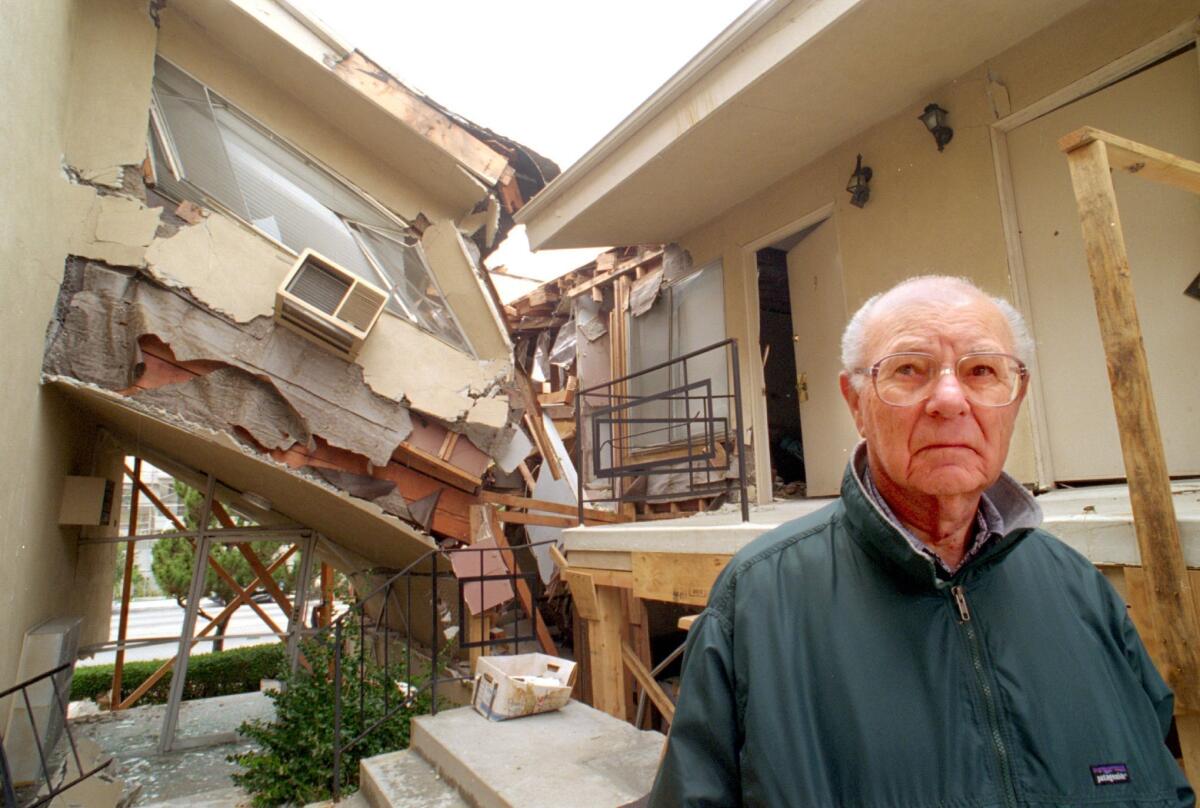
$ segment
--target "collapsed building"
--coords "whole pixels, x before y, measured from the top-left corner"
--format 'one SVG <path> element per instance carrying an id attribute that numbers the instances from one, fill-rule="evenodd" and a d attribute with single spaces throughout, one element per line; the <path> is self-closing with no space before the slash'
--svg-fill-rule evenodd
<path id="1" fill-rule="evenodd" d="M 526 456 L 552 451 L 539 403 L 513 359 L 511 336 L 481 260 L 505 238 L 515 212 L 559 170 L 532 150 L 457 116 L 413 89 L 284 1 L 105 0 L 23 7 L 21 23 L 43 35 L 15 45 L 29 83 L 8 93 L 16 107 L 42 119 L 24 121 L 13 144 L 9 204 L 4 296 L 21 332 L 6 351 L 8 454 L 31 459 L 4 470 L 7 530 L 0 579 L 7 619 L 0 627 L 0 682 L 16 681 L 26 632 L 52 618 L 78 617 L 70 649 L 108 642 L 115 547 L 127 537 L 117 519 L 122 485 L 142 486 L 126 467 L 126 457 L 142 458 L 205 493 L 205 511 L 235 537 L 273 536 L 301 547 L 310 576 L 317 561 L 356 576 L 401 568 L 444 543 L 472 541 L 470 511 L 494 473 L 525 486 Z M 296 622 L 302 603 L 273 592 Z"/>

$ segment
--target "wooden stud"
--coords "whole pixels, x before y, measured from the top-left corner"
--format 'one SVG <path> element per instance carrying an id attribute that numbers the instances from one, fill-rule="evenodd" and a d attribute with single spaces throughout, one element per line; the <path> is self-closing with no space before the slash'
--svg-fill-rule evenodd
<path id="1" fill-rule="evenodd" d="M 600 620 L 600 610 L 597 599 L 597 591 L 593 575 L 568 569 L 562 572 L 562 576 L 570 591 L 575 608 L 576 613 L 585 620 L 591 621 Z"/>
<path id="2" fill-rule="evenodd" d="M 664 717 L 668 724 L 672 722 L 675 710 L 675 706 L 661 686 L 653 677 L 650 671 L 628 642 L 624 642 L 621 649 L 623 663 L 649 697 L 650 700 Z"/>
<path id="3" fill-rule="evenodd" d="M 1200 631 L 1182 551 L 1129 266 L 1111 175 L 1106 142 L 1096 130 L 1085 130 L 1063 138 L 1079 212 L 1119 432 L 1134 521 L 1155 629 L 1162 647 L 1164 677 L 1175 691 L 1179 714 L 1200 713 Z M 1148 159 L 1144 177 L 1159 178 L 1161 173 L 1191 171 L 1187 166 L 1168 165 L 1159 157 L 1158 173 L 1149 171 L 1150 159 L 1144 147 L 1138 152 L 1125 140 L 1119 150 L 1140 153 Z M 1199 177 L 1200 165 L 1193 164 Z"/>
<path id="4" fill-rule="evenodd" d="M 550 635 L 548 628 L 532 596 L 532 591 L 524 578 L 518 577 L 514 579 L 514 588 L 523 607 L 532 620 L 539 643 L 545 653 L 554 656 L 558 656 L 558 649 Z M 516 575 L 520 571 L 510 545 L 492 506 L 483 506 L 487 514 L 497 546 L 504 561 L 510 572 Z"/>
<path id="5" fill-rule="evenodd" d="M 628 720 L 626 705 L 621 631 L 624 619 L 622 612 L 622 590 L 600 585 L 596 590 L 597 619 L 587 621 L 588 655 L 593 702 L 592 706 L 622 720 Z"/>
<path id="6" fill-rule="evenodd" d="M 468 642 L 481 642 L 490 639 L 493 616 L 491 612 L 485 611 L 478 615 L 468 615 Z M 468 652 L 469 660 L 469 669 L 473 677 L 475 673 L 478 659 L 488 654 L 488 648 L 483 646 L 469 648 Z"/>
<path id="7" fill-rule="evenodd" d="M 680 617 L 677 623 L 678 628 L 685 631 L 689 631 L 699 615 L 685 615 L 687 616 Z"/>
<path id="8" fill-rule="evenodd" d="M 572 516 L 577 516 L 577 507 L 573 505 L 523 497 L 491 491 L 485 491 L 481 493 L 482 501 L 489 504 L 501 505 L 513 508 L 520 508 L 532 511 L 543 511 L 548 513 Z M 585 520 L 599 522 L 620 523 L 628 521 L 627 517 L 614 512 L 590 508 L 585 508 L 584 514 Z"/>
<path id="9" fill-rule="evenodd" d="M 128 624 L 136 542 L 130 540 L 126 545 L 120 611 L 118 629 L 118 645 L 116 653 L 110 699 L 110 710 L 118 707 L 121 701 L 121 694 Z M 128 535 L 133 536 L 137 534 L 138 524 L 142 461 L 141 457 L 136 457 L 131 476 L 134 485 L 131 493 L 128 531 Z"/>
<path id="10" fill-rule="evenodd" d="M 636 597 L 672 603 L 701 606 L 706 605 L 711 587 L 730 559 L 730 555 L 677 553 L 657 553 L 633 552 L 631 556 L 633 593 Z"/>

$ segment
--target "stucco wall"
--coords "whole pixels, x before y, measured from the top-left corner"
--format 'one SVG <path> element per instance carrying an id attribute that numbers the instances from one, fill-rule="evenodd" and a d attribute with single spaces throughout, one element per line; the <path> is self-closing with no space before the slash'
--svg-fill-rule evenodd
<path id="1" fill-rule="evenodd" d="M 988 93 L 988 71 L 1007 87 L 1013 112 L 1023 108 L 1161 35 L 1200 12 L 1200 4 L 1194 0 L 1146 4 L 1105 0 L 1089 4 L 941 88 L 935 88 L 880 124 L 856 136 L 680 239 L 699 265 L 720 256 L 726 271 L 726 319 L 728 335 L 738 337 L 743 346 L 743 367 L 750 368 L 744 386 L 755 435 L 766 435 L 760 364 L 753 359 L 759 331 L 753 253 L 744 247 L 833 202 L 841 252 L 847 312 L 853 312 L 867 297 L 914 273 L 941 273 L 969 276 L 987 291 L 1013 299 L 988 125 L 996 119 Z M 1024 482 L 1036 479 L 1032 430 L 1027 406 L 1023 411 L 1009 457 L 1008 470 Z M 955 138 L 941 154 L 917 117 L 926 103 L 935 100 L 950 112 Z M 863 210 L 852 207 L 844 189 L 859 152 L 874 170 L 871 200 Z M 758 463 L 768 462 L 762 445 L 756 447 Z"/>
<path id="2" fill-rule="evenodd" d="M 113 557 L 113 547 L 77 549 L 78 528 L 59 528 L 57 522 L 63 479 L 70 473 L 92 473 L 96 429 L 68 401 L 38 385 L 44 341 L 74 224 L 60 213 L 71 208 L 63 169 L 64 155 L 83 155 L 81 162 L 108 159 L 86 136 L 70 136 L 71 125 L 86 127 L 86 134 L 103 143 L 109 121 L 101 109 L 97 118 L 81 114 L 71 121 L 68 111 L 84 88 L 80 79 L 92 69 L 89 59 L 103 53 L 105 33 L 130 25 L 123 35 L 124 48 L 131 49 L 138 30 L 153 32 L 144 4 L 135 0 L 48 0 L 36 3 L 6 3 L 1 25 L 6 45 L 0 53 L 0 94 L 9 110 L 0 125 L 5 148 L 0 173 L 4 210 L 0 220 L 0 294 L 6 318 L 5 337 L 0 355 L 0 379 L 4 379 L 4 395 L 0 397 L 0 458 L 0 513 L 3 517 L 0 545 L 0 687 L 12 683 L 25 630 L 54 615 L 92 615 L 84 624 L 83 643 L 106 640 Z"/>

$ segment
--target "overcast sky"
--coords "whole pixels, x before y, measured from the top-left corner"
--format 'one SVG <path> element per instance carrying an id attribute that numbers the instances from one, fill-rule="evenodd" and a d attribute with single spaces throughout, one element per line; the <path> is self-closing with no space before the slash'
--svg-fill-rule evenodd
<path id="1" fill-rule="evenodd" d="M 392 0 L 306 0 L 296 4 L 310 10 L 344 38 L 393 73 L 401 81 L 420 90 L 453 111 L 524 144 L 558 162 L 563 169 L 575 161 L 698 52 L 749 5 L 749 0 L 607 0 L 598 3 L 573 0 L 425 0 L 421 3 Z"/>
<path id="2" fill-rule="evenodd" d="M 607 0 L 598 3 L 573 0 L 425 0 L 419 3 L 400 0 L 292 0 L 409 86 L 420 90 L 450 110 L 529 147 L 567 168 L 620 122 L 749 6 L 751 0 Z M 545 280 L 592 261 L 598 250 L 571 250 L 530 253 L 520 226 L 487 262 L 490 269 L 504 264 L 514 274 Z M 531 289 L 534 284 L 495 276 L 501 297 L 507 302 Z"/>

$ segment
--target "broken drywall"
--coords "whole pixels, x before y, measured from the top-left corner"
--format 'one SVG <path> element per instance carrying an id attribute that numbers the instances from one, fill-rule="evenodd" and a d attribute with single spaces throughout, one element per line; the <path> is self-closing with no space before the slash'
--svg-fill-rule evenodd
<path id="1" fill-rule="evenodd" d="M 243 428 L 261 445 L 267 448 L 287 449 L 296 443 L 308 446 L 312 436 L 300 416 L 274 386 L 236 367 L 224 367 L 185 382 L 143 391 L 136 395 L 140 401 L 163 408 L 174 407 L 188 420 L 201 419 L 212 429 L 225 429 L 231 426 Z"/>
<path id="2" fill-rule="evenodd" d="M 210 215 L 196 224 L 181 228 L 170 237 L 155 240 L 145 254 L 145 260 L 155 276 L 167 284 L 187 288 L 202 302 L 240 322 L 248 322 L 259 316 L 269 316 L 273 313 L 276 290 L 292 267 L 294 257 L 255 233 L 223 216 Z"/>
<path id="3" fill-rule="evenodd" d="M 146 156 L 146 139 L 157 31 L 150 17 L 147 0 L 110 0 L 106 2 L 79 3 L 73 12 L 70 97 L 64 105 L 69 115 L 66 129 L 65 160 L 84 180 L 117 188 L 122 185 L 122 166 L 139 165 Z"/>
<path id="4" fill-rule="evenodd" d="M 478 398 L 467 413 L 463 431 L 466 436 L 478 447 L 488 454 L 495 455 L 507 447 L 510 436 L 506 429 L 510 410 L 508 398 L 503 395 L 487 398 Z"/>
<path id="5" fill-rule="evenodd" d="M 70 253 L 117 265 L 139 266 L 144 263 L 146 250 L 153 240 L 159 221 L 159 210 L 146 207 L 136 200 L 117 195 L 99 195 L 92 186 L 72 184 L 67 187 L 64 198 L 63 220 L 76 223 L 68 248 Z"/>
<path id="6" fill-rule="evenodd" d="M 512 365 L 510 360 L 480 361 L 432 337 L 398 318 L 384 315 L 380 318 L 358 357 L 366 383 L 381 396 L 397 400 L 407 399 L 413 408 L 450 423 L 460 420 L 474 404 L 474 398 L 487 393 L 511 377 Z M 407 346 L 415 343 L 421 345 L 418 351 L 405 350 L 402 356 L 397 356 L 397 346 Z"/>
<path id="7" fill-rule="evenodd" d="M 270 383 L 303 424 L 287 429 L 298 437 L 319 434 L 330 444 L 365 456 L 375 465 L 386 465 L 395 449 L 412 430 L 408 408 L 375 394 L 363 383 L 361 370 L 262 318 L 242 328 L 213 315 L 179 293 L 161 287 L 136 273 L 116 270 L 88 262 L 72 266 L 62 292 L 70 297 L 60 305 L 61 326 L 53 330 L 44 363 L 45 372 L 74 378 L 111 390 L 124 390 L 134 385 L 142 359 L 139 339 L 151 335 L 167 346 L 178 363 L 205 360 L 223 363 Z M 134 396 L 177 396 L 178 411 L 186 411 L 187 397 L 197 394 L 183 385 L 170 385 L 161 392 L 140 392 Z"/>

